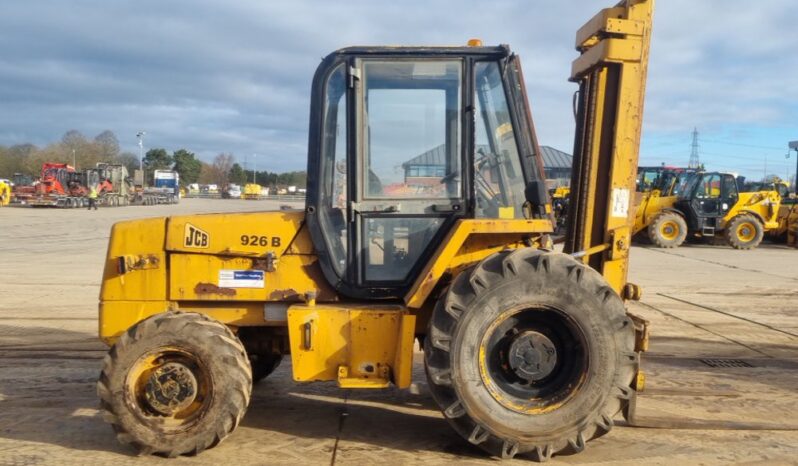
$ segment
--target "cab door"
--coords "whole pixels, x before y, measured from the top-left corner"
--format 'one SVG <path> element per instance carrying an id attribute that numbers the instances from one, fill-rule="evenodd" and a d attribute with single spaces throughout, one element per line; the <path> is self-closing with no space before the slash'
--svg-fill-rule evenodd
<path id="1" fill-rule="evenodd" d="M 352 193 L 350 239 L 353 253 L 349 258 L 356 283 L 374 291 L 395 289 L 407 286 L 457 218 L 464 215 L 465 205 L 463 182 L 463 115 L 464 61 L 458 58 L 415 58 L 383 60 L 377 58 L 355 59 L 356 155 L 349 168 L 358 177 Z"/>
<path id="2" fill-rule="evenodd" d="M 721 217 L 725 217 L 738 201 L 739 196 L 736 178 L 730 174 L 722 174 L 721 187 L 721 197 L 719 205 L 720 213 Z"/>
<path id="3" fill-rule="evenodd" d="M 693 208 L 699 217 L 714 218 L 724 217 L 736 203 L 738 199 L 738 193 L 735 179 L 731 174 L 710 173 L 704 175 L 696 187 L 695 193 L 693 197 Z"/>
<path id="4" fill-rule="evenodd" d="M 721 175 L 717 173 L 712 173 L 703 175 L 696 187 L 692 202 L 694 211 L 699 218 L 718 217 L 722 215 L 721 210 Z"/>

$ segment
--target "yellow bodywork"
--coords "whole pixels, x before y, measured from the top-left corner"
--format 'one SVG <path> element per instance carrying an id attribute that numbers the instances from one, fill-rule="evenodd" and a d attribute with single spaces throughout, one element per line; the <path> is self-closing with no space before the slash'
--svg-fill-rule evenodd
<path id="1" fill-rule="evenodd" d="M 384 388 L 393 381 L 399 388 L 407 388 L 411 382 L 412 354 L 415 332 L 415 316 L 408 313 L 407 309 L 398 305 L 369 306 L 359 305 L 292 305 L 287 310 L 294 380 L 299 381 L 336 380 L 341 388 Z"/>
<path id="2" fill-rule="evenodd" d="M 99 309 L 99 334 L 104 343 L 113 344 L 120 334 L 147 317 L 166 311 L 201 313 L 237 329 L 241 327 L 288 327 L 295 380 L 336 380 L 341 387 L 380 388 L 391 382 L 402 387 L 409 385 L 414 336 L 423 334 L 438 282 L 504 248 L 550 245 L 546 235 L 553 230 L 550 220 L 498 219 L 460 219 L 450 231 L 402 301 L 389 304 L 365 306 L 348 302 L 330 286 L 323 275 L 307 229 L 304 225 L 304 211 L 194 215 L 121 222 L 113 226 L 104 271 Z M 299 329 L 310 322 L 311 348 L 304 348 L 304 334 Z M 247 279 L 246 285 L 230 284 L 237 272 Z"/>
<path id="3" fill-rule="evenodd" d="M 757 192 L 740 193 L 737 202 L 732 206 L 724 217 L 721 223 L 721 229 L 724 229 L 729 222 L 735 217 L 742 214 L 752 214 L 761 221 L 766 232 L 779 228 L 779 214 L 781 199 L 777 191 L 759 191 Z"/>
<path id="4" fill-rule="evenodd" d="M 567 198 L 570 194 L 570 188 L 567 186 L 560 186 L 556 188 L 555 188 L 552 194 L 551 195 L 552 199 L 563 199 Z"/>
<path id="5" fill-rule="evenodd" d="M 10 203 L 11 199 L 12 192 L 10 187 L 7 183 L 0 181 L 0 206 L 6 206 Z"/>

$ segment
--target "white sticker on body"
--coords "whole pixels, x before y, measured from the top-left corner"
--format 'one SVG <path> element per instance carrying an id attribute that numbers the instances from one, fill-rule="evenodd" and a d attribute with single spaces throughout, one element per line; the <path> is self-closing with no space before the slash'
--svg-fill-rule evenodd
<path id="1" fill-rule="evenodd" d="M 260 270 L 219 270 L 219 281 L 218 286 L 222 288 L 262 288 L 265 286 L 264 271 Z"/>
<path id="2" fill-rule="evenodd" d="M 625 188 L 614 188 L 612 191 L 612 210 L 611 217 L 617 217 L 626 218 L 628 217 L 630 201 L 630 190 Z"/>

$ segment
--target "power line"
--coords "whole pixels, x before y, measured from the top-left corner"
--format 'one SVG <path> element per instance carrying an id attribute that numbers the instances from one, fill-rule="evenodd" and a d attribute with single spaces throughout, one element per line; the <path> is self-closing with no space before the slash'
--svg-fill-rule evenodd
<path id="1" fill-rule="evenodd" d="M 703 143 L 720 144 L 742 147 L 760 149 L 772 151 L 784 151 L 783 147 L 766 146 L 751 144 L 733 142 L 715 139 L 707 139 L 702 137 L 699 142 Z M 677 145 L 685 143 L 685 140 L 679 140 L 681 141 L 665 142 L 665 141 L 653 143 L 645 143 L 642 145 L 650 147 L 659 147 Z"/>
<path id="2" fill-rule="evenodd" d="M 730 158 L 755 161 L 761 160 L 763 156 L 751 155 L 753 156 L 735 155 L 723 154 L 711 152 L 702 151 L 702 154 L 707 155 L 719 157 Z"/>
<path id="3" fill-rule="evenodd" d="M 739 155 L 723 154 L 711 152 L 707 152 L 701 149 L 700 153 L 701 155 L 718 157 L 742 160 L 757 161 L 762 160 L 763 155 Z M 653 153 L 655 154 L 647 154 L 641 155 L 641 158 L 663 158 L 667 157 L 674 158 L 682 157 L 684 155 L 676 153 L 660 154 Z"/>
<path id="4" fill-rule="evenodd" d="M 779 148 L 767 146 L 762 146 L 742 143 L 738 143 L 709 139 L 703 139 L 702 137 L 702 142 L 721 144 L 736 146 L 752 148 L 769 150 L 780 151 L 784 151 L 784 148 Z"/>

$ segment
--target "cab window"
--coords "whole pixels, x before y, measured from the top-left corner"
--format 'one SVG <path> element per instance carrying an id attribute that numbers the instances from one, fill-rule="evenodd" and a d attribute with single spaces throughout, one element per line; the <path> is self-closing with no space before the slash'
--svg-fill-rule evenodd
<path id="1" fill-rule="evenodd" d="M 695 198 L 710 199 L 716 199 L 721 197 L 721 178 L 719 174 L 713 174 L 709 175 L 706 175 L 702 177 L 695 193 Z"/>
<path id="2" fill-rule="evenodd" d="M 401 61 L 362 60 L 362 98 L 359 102 L 361 164 L 359 168 L 359 196 L 355 223 L 360 225 L 360 251 L 357 255 L 363 282 L 402 283 L 412 276 L 411 272 L 435 246 L 435 240 L 445 223 L 462 212 L 462 153 L 461 146 L 463 61 L 447 59 L 410 59 Z"/>
<path id="3" fill-rule="evenodd" d="M 460 157 L 461 85 L 462 63 L 458 61 L 429 61 L 388 62 L 370 61 L 364 63 L 363 70 L 365 84 L 363 118 L 366 127 L 363 132 L 364 146 L 363 197 L 367 199 L 383 198 L 394 199 L 419 198 L 452 198 L 460 196 Z"/>
<path id="4" fill-rule="evenodd" d="M 326 238 L 329 253 L 338 274 L 342 275 L 346 265 L 347 239 L 347 138 L 346 75 L 344 63 L 331 72 L 326 84 L 323 112 L 324 120 L 322 131 L 322 156 L 324 160 L 322 174 L 322 199 L 319 215 L 323 228 L 327 231 Z"/>
<path id="5" fill-rule="evenodd" d="M 726 174 L 728 175 L 723 175 L 722 184 L 722 196 L 725 198 L 737 198 L 737 182 L 734 176 Z"/>
<path id="6" fill-rule="evenodd" d="M 658 179 L 660 174 L 660 170 L 644 169 L 638 173 L 636 190 L 639 192 L 646 192 L 650 191 L 658 186 Z"/>
<path id="7" fill-rule="evenodd" d="M 484 218 L 523 218 L 524 191 L 525 185 L 518 149 L 500 69 L 498 62 L 478 62 L 475 67 L 475 133 L 474 182 L 476 194 L 476 216 Z"/>

